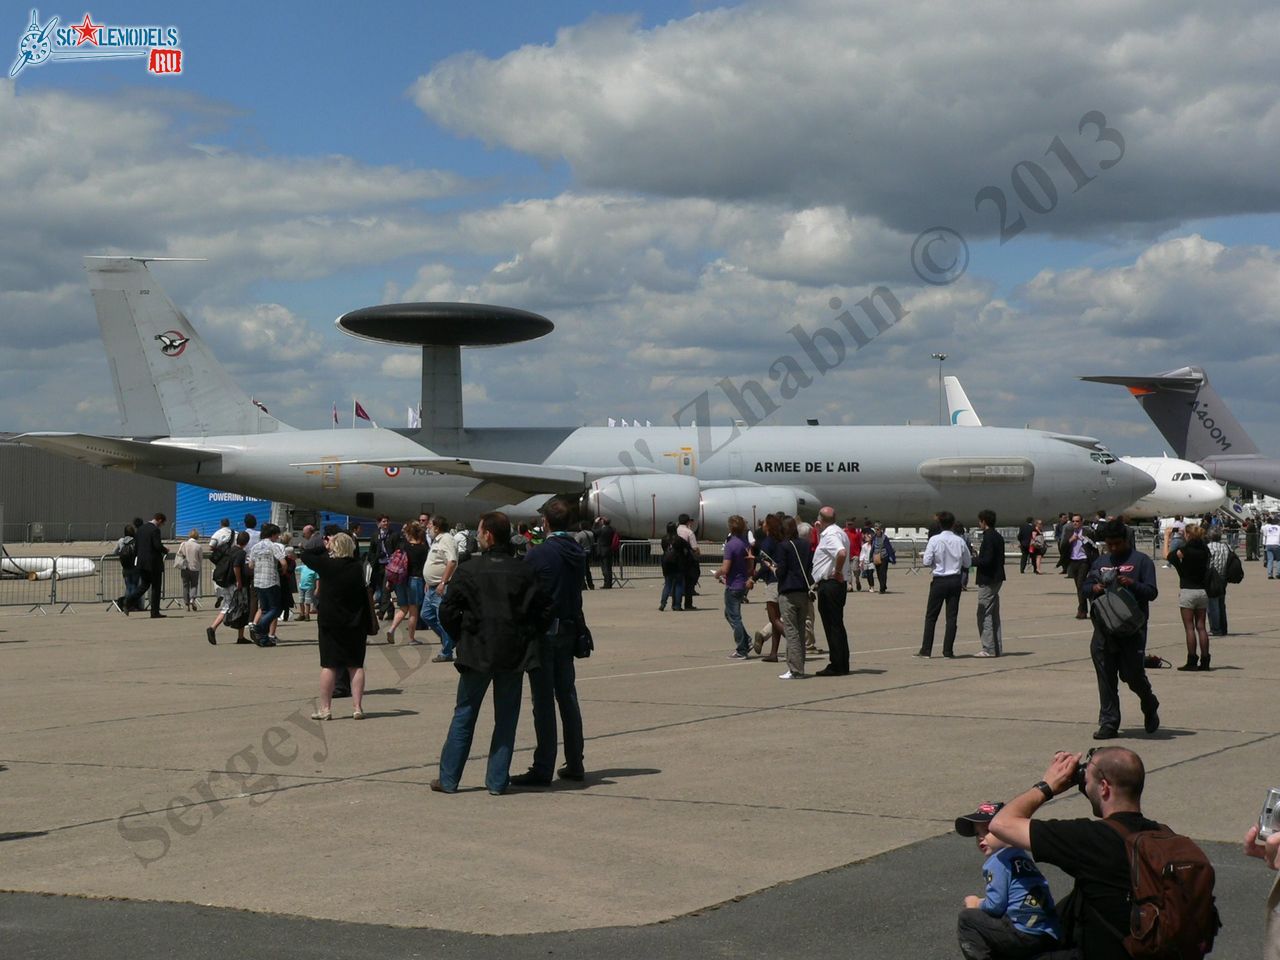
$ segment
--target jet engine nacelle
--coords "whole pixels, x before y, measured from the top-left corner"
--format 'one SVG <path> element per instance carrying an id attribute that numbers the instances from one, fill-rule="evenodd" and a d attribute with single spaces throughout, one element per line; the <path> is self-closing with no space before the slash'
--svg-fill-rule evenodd
<path id="1" fill-rule="evenodd" d="M 642 538 L 657 538 L 665 533 L 667 523 L 685 513 L 694 518 L 698 514 L 701 490 L 697 478 L 686 475 L 652 474 L 627 474 L 606 477 L 594 482 L 583 498 L 583 516 L 606 516 L 621 535 Z"/>
<path id="2" fill-rule="evenodd" d="M 702 491 L 698 532 L 700 539 L 717 540 L 728 534 L 728 517 L 736 514 L 745 518 L 749 529 L 755 529 L 767 514 L 781 512 L 806 519 L 816 515 L 818 506 L 812 493 L 801 488 L 778 486 L 743 486 L 709 488 Z"/>

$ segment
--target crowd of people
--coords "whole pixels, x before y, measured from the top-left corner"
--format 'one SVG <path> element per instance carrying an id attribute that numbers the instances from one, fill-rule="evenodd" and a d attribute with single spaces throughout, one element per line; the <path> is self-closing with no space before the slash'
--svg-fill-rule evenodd
<path id="1" fill-rule="evenodd" d="M 331 720 L 335 696 L 351 696 L 353 719 L 364 719 L 364 658 L 373 637 L 394 644 L 402 627 L 413 645 L 421 628 L 435 632 L 442 646 L 434 661 L 454 663 L 458 675 L 456 702 L 431 790 L 446 794 L 459 790 L 482 703 L 492 687 L 495 719 L 484 780 L 490 794 L 586 778 L 582 716 L 576 692 L 575 659 L 589 655 L 593 645 L 583 614 L 582 591 L 592 588 L 591 560 L 600 562 L 604 589 L 612 588 L 618 537 L 606 517 L 589 526 L 571 523 L 572 506 L 560 498 L 548 501 L 539 524 L 515 527 L 504 513 L 486 513 L 472 532 L 425 513 L 393 530 L 389 517 L 380 517 L 363 553 L 357 531 L 305 526 L 296 547 L 277 525 L 248 516 L 239 532 L 225 519 L 207 545 L 220 608 L 206 635 L 212 645 L 222 625 L 237 630 L 237 642 L 274 647 L 280 618 L 317 619 L 321 672 L 315 721 Z M 1133 750 L 1103 746 L 1085 754 L 1057 753 L 1039 782 L 1008 802 L 987 802 L 955 821 L 956 833 L 975 839 L 983 857 L 983 893 L 966 896 L 957 921 L 958 946 L 968 960 L 1032 957 L 1074 943 L 1091 958 L 1126 957 L 1134 886 L 1139 882 L 1131 851 L 1137 835 L 1159 835 L 1163 842 L 1194 844 L 1142 815 L 1143 763 Z M 814 624 L 821 622 L 830 660 L 816 675 L 841 676 L 851 671 L 844 605 L 853 591 L 885 592 L 897 551 L 880 523 L 837 522 L 833 508 L 823 507 L 812 525 L 783 514 L 767 516 L 755 531 L 734 515 L 714 577 L 721 586 L 736 659 L 786 660 L 785 681 L 806 677 L 806 654 L 815 651 Z M 1093 620 L 1091 652 L 1100 691 L 1099 741 L 1120 735 L 1119 680 L 1139 697 L 1146 733 L 1159 730 L 1159 704 L 1144 670 L 1149 606 L 1158 596 L 1155 560 L 1137 549 L 1134 531 L 1122 518 L 1063 513 L 1052 528 L 1061 574 L 1074 584 L 1075 616 Z M 918 658 L 932 657 L 937 620 L 945 616 L 942 657 L 954 659 L 959 605 L 974 570 L 979 658 L 1003 655 L 999 594 L 1006 579 L 1005 543 L 992 510 L 982 510 L 970 536 L 948 510 L 937 513 L 921 561 L 932 573 Z M 1183 671 L 1212 669 L 1208 637 L 1227 633 L 1225 594 L 1240 562 L 1219 523 L 1176 521 L 1163 530 L 1162 558 L 1179 578 L 1178 603 L 1188 648 Z M 170 553 L 161 536 L 166 516 L 130 523 L 117 546 L 126 592 L 115 602 L 127 616 L 150 590 L 150 617 L 160 617 L 164 564 Z M 663 582 L 658 609 L 693 610 L 703 555 L 689 516 L 680 516 L 660 541 Z M 1176 936 L 1209 946 L 1219 926 L 1208 870 L 1208 894 L 1175 916 Z M 171 554 L 181 576 L 184 607 L 196 610 L 205 548 L 196 529 Z M 513 776 L 510 771 L 526 673 L 537 742 L 529 770 Z M 1018 530 L 1019 572 L 1043 573 L 1044 523 L 1029 517 Z M 1074 786 L 1089 799 L 1094 818 L 1046 820 L 1036 818 L 1040 806 Z M 1270 516 L 1257 525 L 1258 546 L 1269 579 L 1280 575 L 1280 525 Z M 1260 836 L 1260 823 L 1245 836 L 1244 853 L 1280 869 L 1280 831 Z M 1054 864 L 1076 881 L 1070 896 L 1057 902 L 1036 862 Z M 743 605 L 759 586 L 766 623 L 752 633 L 743 621 Z M 1273 922 L 1280 890 L 1277 880 L 1268 908 L 1267 949 L 1280 952 L 1280 925 Z"/>

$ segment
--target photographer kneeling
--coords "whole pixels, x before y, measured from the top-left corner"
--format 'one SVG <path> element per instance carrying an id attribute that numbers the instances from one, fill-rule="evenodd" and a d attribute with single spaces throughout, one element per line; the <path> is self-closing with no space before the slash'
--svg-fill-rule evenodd
<path id="1" fill-rule="evenodd" d="M 1003 843 L 1027 850 L 1037 862 L 1054 864 L 1076 880 L 1070 896 L 1058 905 L 1064 928 L 1064 941 L 1080 947 L 1088 960 L 1129 960 L 1122 940 L 1130 925 L 1130 869 L 1123 834 L 1102 820 L 1111 821 L 1128 833 L 1157 829 L 1160 825 L 1143 817 L 1140 805 L 1145 776 L 1143 762 L 1134 752 L 1117 746 L 1092 749 L 1087 755 L 1057 752 L 1042 780 L 998 810 L 988 828 Z M 1095 817 L 1102 819 L 1031 820 L 1041 805 L 1075 785 L 1089 800 Z"/>

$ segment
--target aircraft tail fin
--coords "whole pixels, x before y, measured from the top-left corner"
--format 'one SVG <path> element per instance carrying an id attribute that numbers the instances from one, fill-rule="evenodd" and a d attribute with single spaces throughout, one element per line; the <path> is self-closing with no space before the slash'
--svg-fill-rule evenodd
<path id="1" fill-rule="evenodd" d="M 1258 448 L 1210 384 L 1208 377 L 1200 367 L 1190 366 L 1153 376 L 1083 377 L 1085 381 L 1116 384 L 1127 387 L 1179 458 L 1197 461 L 1220 456 L 1257 455 Z"/>
<path id="2" fill-rule="evenodd" d="M 148 259 L 129 257 L 86 257 L 84 262 L 126 436 L 198 436 L 265 433 L 292 429 L 253 401 L 220 364 L 181 311 L 171 301 L 147 269 Z"/>
<path id="3" fill-rule="evenodd" d="M 946 376 L 943 380 L 951 424 L 959 426 L 982 426 L 982 422 L 974 410 L 958 379 L 953 376 Z"/>

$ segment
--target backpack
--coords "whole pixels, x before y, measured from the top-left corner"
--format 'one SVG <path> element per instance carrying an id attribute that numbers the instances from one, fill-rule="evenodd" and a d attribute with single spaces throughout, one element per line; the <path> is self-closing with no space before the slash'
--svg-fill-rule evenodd
<path id="1" fill-rule="evenodd" d="M 619 533 L 614 531 L 611 543 L 611 553 L 615 555 L 620 552 L 621 540 Z"/>
<path id="2" fill-rule="evenodd" d="M 1198 960 L 1211 951 L 1217 932 L 1222 926 L 1213 896 L 1215 872 L 1204 852 L 1191 840 L 1162 825 L 1154 830 L 1130 831 L 1119 823 L 1104 819 L 1124 840 L 1130 871 L 1131 928 L 1122 941 L 1130 957 L 1157 960 Z"/>
<path id="3" fill-rule="evenodd" d="M 1139 636 L 1147 620 L 1133 594 L 1123 587 L 1113 586 L 1107 589 L 1105 593 L 1093 600 L 1091 607 L 1090 614 L 1094 624 L 1103 634 L 1120 639 L 1127 639 Z"/>
<path id="4" fill-rule="evenodd" d="M 119 548 L 118 555 L 122 568 L 131 569 L 136 565 L 137 555 L 136 542 L 133 538 L 129 537 L 124 539 L 124 541 Z"/>
<path id="5" fill-rule="evenodd" d="M 212 574 L 212 580 L 216 585 L 224 588 L 233 587 L 235 583 L 234 567 L 233 563 L 234 557 L 234 551 L 229 548 L 223 550 L 215 563 Z"/>
<path id="6" fill-rule="evenodd" d="M 1212 565 L 1206 570 L 1205 587 L 1206 595 L 1210 598 L 1219 598 L 1224 596 L 1226 591 L 1226 581 L 1223 574 L 1218 572 Z"/>
<path id="7" fill-rule="evenodd" d="M 408 571 L 408 555 L 403 549 L 397 548 L 391 555 L 385 567 L 385 582 L 392 587 L 406 582 Z"/>
<path id="8" fill-rule="evenodd" d="M 1224 569 L 1224 576 L 1227 583 L 1232 584 L 1238 584 L 1242 582 L 1244 577 L 1244 567 L 1238 555 L 1233 551 L 1228 553 Z"/>

